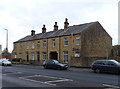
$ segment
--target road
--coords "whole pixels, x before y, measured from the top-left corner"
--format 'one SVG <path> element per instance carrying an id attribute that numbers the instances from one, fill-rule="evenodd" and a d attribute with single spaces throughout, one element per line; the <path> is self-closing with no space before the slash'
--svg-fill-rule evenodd
<path id="1" fill-rule="evenodd" d="M 119 76 L 114 74 L 107 74 L 103 73 L 97 74 L 99 73 L 94 73 L 91 71 L 76 71 L 68 69 L 69 70 L 62 70 L 44 69 L 44 68 L 40 66 L 22 65 L 15 65 L 11 66 L 3 66 L 2 69 L 2 87 L 27 87 L 46 87 L 76 87 L 89 88 L 94 88 L 99 87 L 104 88 L 108 87 L 109 88 L 119 88 Z M 80 70 L 82 70 L 81 68 Z"/>

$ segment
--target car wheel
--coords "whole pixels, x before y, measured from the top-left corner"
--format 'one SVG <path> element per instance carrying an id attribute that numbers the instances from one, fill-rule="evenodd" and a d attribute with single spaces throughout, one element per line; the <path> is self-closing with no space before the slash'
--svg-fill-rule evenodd
<path id="1" fill-rule="evenodd" d="M 100 69 L 96 69 L 95 71 L 96 73 L 100 73 Z"/>

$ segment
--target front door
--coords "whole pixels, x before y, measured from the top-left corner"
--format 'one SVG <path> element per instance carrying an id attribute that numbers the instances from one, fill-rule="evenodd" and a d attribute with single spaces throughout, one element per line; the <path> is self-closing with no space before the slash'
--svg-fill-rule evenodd
<path id="1" fill-rule="evenodd" d="M 41 53 L 37 52 L 37 59 L 39 63 L 40 61 L 40 54 Z"/>

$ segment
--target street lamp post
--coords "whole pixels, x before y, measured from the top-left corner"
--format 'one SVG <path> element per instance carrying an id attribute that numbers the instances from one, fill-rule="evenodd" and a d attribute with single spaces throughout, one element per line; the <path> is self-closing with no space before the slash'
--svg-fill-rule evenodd
<path id="1" fill-rule="evenodd" d="M 8 52 L 8 29 L 4 29 L 6 30 L 6 52 Z"/>

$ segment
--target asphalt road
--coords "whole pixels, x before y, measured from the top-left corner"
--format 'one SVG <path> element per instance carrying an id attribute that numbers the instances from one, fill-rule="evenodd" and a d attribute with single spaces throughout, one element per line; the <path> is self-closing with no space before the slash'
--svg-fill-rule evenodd
<path id="1" fill-rule="evenodd" d="M 44 68 L 40 66 L 22 65 L 15 65 L 11 66 L 3 66 L 2 69 L 2 87 L 4 87 L 3 89 L 6 87 L 17 87 L 15 88 L 22 87 L 37 87 L 35 88 L 40 87 L 69 87 L 69 88 L 73 87 L 92 88 L 100 88 L 98 87 L 105 88 L 115 88 L 115 89 L 119 88 L 120 81 L 118 80 L 120 79 L 119 75 L 111 74 L 99 73 L 101 74 L 95 73 L 94 73 L 91 71 L 83 71 L 85 70 L 81 68 L 76 70 L 75 68 L 66 70 L 62 70 L 44 69 Z"/>

